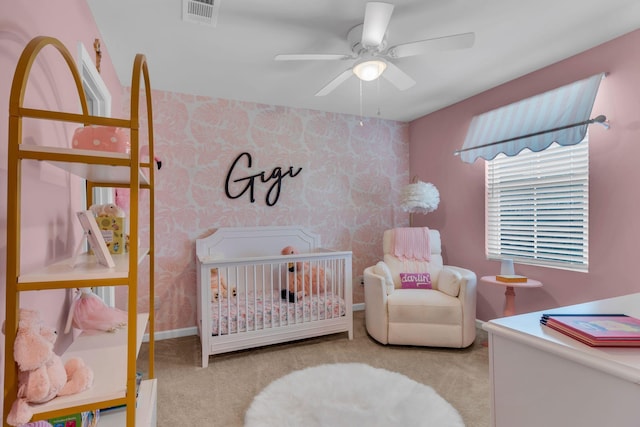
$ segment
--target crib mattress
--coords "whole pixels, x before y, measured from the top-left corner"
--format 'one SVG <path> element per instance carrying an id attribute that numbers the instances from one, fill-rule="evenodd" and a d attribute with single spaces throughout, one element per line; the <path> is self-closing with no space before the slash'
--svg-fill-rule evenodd
<path id="1" fill-rule="evenodd" d="M 325 293 L 304 298 L 292 303 L 280 298 L 280 294 L 276 289 L 269 293 L 258 295 L 252 293 L 239 295 L 235 297 L 223 298 L 211 302 L 212 324 L 212 335 L 224 335 L 242 332 L 258 330 L 340 317 L 346 315 L 345 300 L 335 293 Z"/>

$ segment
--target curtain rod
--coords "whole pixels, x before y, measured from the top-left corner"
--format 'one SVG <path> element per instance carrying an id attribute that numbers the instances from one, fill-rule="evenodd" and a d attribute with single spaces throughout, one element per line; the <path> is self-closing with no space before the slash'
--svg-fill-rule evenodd
<path id="1" fill-rule="evenodd" d="M 539 135 L 566 129 L 574 127 L 596 123 L 601 124 L 608 130 L 609 126 L 606 122 L 606 116 L 602 115 L 596 116 L 598 117 L 581 122 L 563 126 L 547 130 L 536 132 L 521 136 L 506 139 L 494 142 L 484 144 L 472 147 L 465 148 L 458 150 L 454 151 L 454 155 L 459 155 L 463 152 L 487 147 L 499 144 L 513 141 Z"/>

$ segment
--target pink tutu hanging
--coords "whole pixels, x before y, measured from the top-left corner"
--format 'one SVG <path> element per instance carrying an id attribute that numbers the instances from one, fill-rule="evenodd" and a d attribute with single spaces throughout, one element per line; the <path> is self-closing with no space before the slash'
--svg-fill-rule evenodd
<path id="1" fill-rule="evenodd" d="M 74 327 L 86 331 L 103 331 L 112 332 L 119 328 L 126 326 L 128 317 L 127 312 L 116 308 L 110 307 L 98 296 L 92 292 L 91 288 L 82 288 L 77 290 L 71 305 L 67 325 L 65 332 L 68 332 L 72 323 Z"/>

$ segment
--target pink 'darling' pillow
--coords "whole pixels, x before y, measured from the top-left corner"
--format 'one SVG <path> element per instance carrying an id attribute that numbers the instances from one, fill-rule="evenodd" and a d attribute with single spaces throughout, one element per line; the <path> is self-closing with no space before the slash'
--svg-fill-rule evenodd
<path id="1" fill-rule="evenodd" d="M 432 289 L 432 285 L 430 275 L 429 273 L 399 273 L 402 289 Z"/>

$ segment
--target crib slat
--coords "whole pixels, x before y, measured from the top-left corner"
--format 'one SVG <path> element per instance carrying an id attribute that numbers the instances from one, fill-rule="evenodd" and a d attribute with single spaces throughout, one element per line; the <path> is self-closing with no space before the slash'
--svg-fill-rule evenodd
<path id="1" fill-rule="evenodd" d="M 296 288 L 296 296 L 298 296 L 298 289 L 300 289 L 301 294 L 302 292 L 301 310 L 298 310 L 298 306 L 295 307 L 296 319 L 296 323 L 304 322 L 305 310 L 306 306 L 305 295 L 305 288 L 308 288 L 308 284 L 305 283 L 306 279 L 306 264 L 302 262 L 302 274 L 299 278 L 296 274 L 296 279 L 297 277 L 299 282 Z M 299 315 L 303 315 L 301 320 Z M 295 300 L 295 304 L 299 303 Z"/>
<path id="2" fill-rule="evenodd" d="M 226 334 L 230 336 L 233 326 L 233 320 L 231 304 L 233 299 L 233 295 L 228 295 L 227 302 L 227 308 L 226 306 L 227 314 L 227 330 Z M 225 271 L 227 274 L 227 278 L 229 278 L 229 268 L 226 268 Z M 237 324 L 236 326 L 236 331 L 237 329 Z"/>
<path id="3" fill-rule="evenodd" d="M 268 269 L 264 267 L 267 265 L 263 265 L 263 267 L 261 271 L 262 275 L 261 281 L 262 285 L 262 294 L 263 302 L 264 302 L 262 306 L 262 329 L 267 329 L 267 321 L 266 312 L 267 304 L 269 304 L 267 300 L 267 295 L 265 292 L 265 271 Z M 271 265 L 269 263 L 269 270 L 271 269 Z"/>

